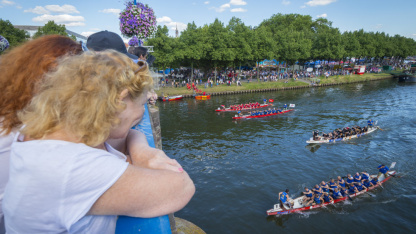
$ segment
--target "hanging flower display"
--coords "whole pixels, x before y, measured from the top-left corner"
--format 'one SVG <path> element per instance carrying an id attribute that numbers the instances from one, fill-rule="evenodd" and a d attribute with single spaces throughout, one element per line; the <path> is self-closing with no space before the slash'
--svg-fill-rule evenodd
<path id="1" fill-rule="evenodd" d="M 135 36 L 134 36 L 129 40 L 128 45 L 131 46 L 142 46 L 143 42 L 143 41 Z"/>
<path id="2" fill-rule="evenodd" d="M 126 8 L 121 12 L 119 16 L 120 24 L 120 30 L 123 35 L 127 37 L 137 36 L 139 38 L 143 38 L 143 39 L 148 37 L 154 33 L 156 29 L 156 17 L 154 14 L 153 9 L 139 2 L 138 2 L 136 6 L 133 2 L 130 1 L 126 3 Z"/>
<path id="3" fill-rule="evenodd" d="M 9 47 L 9 43 L 7 39 L 4 37 L 0 35 L 0 52 L 3 52 L 5 50 Z"/>

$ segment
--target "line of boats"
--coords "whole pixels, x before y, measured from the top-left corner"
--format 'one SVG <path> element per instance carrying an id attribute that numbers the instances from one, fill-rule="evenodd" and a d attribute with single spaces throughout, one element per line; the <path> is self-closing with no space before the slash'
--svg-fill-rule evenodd
<path id="1" fill-rule="evenodd" d="M 158 100 L 161 100 L 165 102 L 170 101 L 175 101 L 183 99 L 183 95 L 179 95 L 171 96 L 166 95 L 158 98 L 160 99 Z M 206 100 L 211 98 L 211 95 L 194 95 L 195 99 L 200 100 Z"/>
<path id="2" fill-rule="evenodd" d="M 271 98 L 268 104 L 266 99 L 264 104 L 253 103 L 236 105 L 226 107 L 223 105 L 215 110 L 217 112 L 239 112 L 232 119 L 236 120 L 243 119 L 261 118 L 271 116 L 283 114 L 294 111 L 295 104 L 290 104 L 289 108 L 287 108 L 286 103 L 282 110 L 276 110 L 276 108 L 271 109 L 273 100 Z M 267 215 L 271 216 L 274 215 L 280 215 L 301 212 L 318 208 L 341 202 L 366 193 L 380 186 L 396 174 L 396 171 L 387 172 L 391 175 L 386 178 L 383 173 L 379 178 L 380 183 L 374 186 L 365 189 L 359 192 L 353 194 L 349 194 L 344 197 L 332 200 L 332 201 L 314 205 L 307 205 L 303 204 L 303 196 L 293 199 L 293 205 L 291 208 L 287 207 L 283 207 L 279 204 L 275 204 L 272 209 L 267 210 Z M 319 136 L 313 137 L 305 142 L 309 144 L 314 144 L 333 143 L 346 141 L 367 135 L 375 131 L 381 127 L 372 124 L 366 131 L 353 135 L 341 138 L 330 138 Z M 160 98 L 164 101 L 173 101 L 183 99 L 182 94 L 177 96 L 171 96 Z M 210 95 L 196 95 L 195 98 L 201 100 L 205 100 L 210 98 Z M 242 114 L 242 111 L 250 111 L 249 114 Z M 376 175 L 371 175 L 370 178 L 378 177 Z M 268 110 L 256 110 L 259 109 L 263 109 L 268 107 Z M 391 166 L 393 169 L 395 162 Z"/>

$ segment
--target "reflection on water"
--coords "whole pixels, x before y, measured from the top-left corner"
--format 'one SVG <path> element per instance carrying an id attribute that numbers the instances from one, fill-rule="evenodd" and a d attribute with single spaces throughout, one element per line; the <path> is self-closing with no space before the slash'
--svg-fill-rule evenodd
<path id="1" fill-rule="evenodd" d="M 364 83 L 348 85 L 239 95 L 213 96 L 210 100 L 202 101 L 187 99 L 177 102 L 159 103 L 163 144 L 163 148 L 168 155 L 178 160 L 191 176 L 197 188 L 195 196 L 187 206 L 175 215 L 193 222 L 209 233 L 286 233 L 309 232 L 312 228 L 318 232 L 332 232 L 342 230 L 346 232 L 356 232 L 358 226 L 361 232 L 373 232 L 377 231 L 394 232 L 398 230 L 396 224 L 400 223 L 401 230 L 416 230 L 416 200 L 399 196 L 416 194 L 415 161 L 416 119 L 416 85 L 399 85 L 395 79 Z M 393 160 L 397 162 L 395 169 L 407 176 L 388 181 L 383 188 L 375 191 L 375 197 L 363 196 L 350 202 L 308 212 L 278 217 L 267 217 L 266 210 L 271 209 L 278 200 L 277 194 L 289 187 L 293 196 L 298 196 L 305 186 L 311 186 L 323 180 L 338 176 L 365 170 L 375 174 L 380 163 L 390 164 Z M 234 112 L 226 113 L 218 113 L 214 110 L 221 105 L 227 106 L 238 103 L 261 102 L 265 99 L 275 99 L 276 106 L 295 102 L 296 107 L 294 112 L 271 117 L 233 121 Z M 312 130 L 328 131 L 332 129 L 355 125 L 364 126 L 369 118 L 378 121 L 378 125 L 385 131 L 376 131 L 361 138 L 333 144 L 309 145 L 305 142 L 312 136 Z"/>

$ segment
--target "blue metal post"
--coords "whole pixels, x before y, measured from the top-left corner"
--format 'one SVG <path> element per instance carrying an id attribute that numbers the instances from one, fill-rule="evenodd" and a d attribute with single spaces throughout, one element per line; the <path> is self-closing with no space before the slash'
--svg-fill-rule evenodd
<path id="1" fill-rule="evenodd" d="M 136 233 L 151 234 L 157 233 L 164 234 L 171 234 L 170 224 L 168 215 L 152 218 L 138 218 L 123 216 L 119 216 L 116 227 L 116 234 L 126 234 L 124 233 L 132 234 Z M 150 117 L 147 105 L 145 105 L 145 112 L 142 121 L 132 129 L 135 129 L 141 131 L 145 134 L 150 146 L 155 147 Z M 135 202 L 134 200 L 130 202 Z"/>

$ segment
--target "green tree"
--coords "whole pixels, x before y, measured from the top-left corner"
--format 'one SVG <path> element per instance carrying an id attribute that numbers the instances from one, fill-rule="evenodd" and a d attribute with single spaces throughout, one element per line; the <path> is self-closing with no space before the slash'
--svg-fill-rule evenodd
<path id="1" fill-rule="evenodd" d="M 194 22 L 187 24 L 187 29 L 183 31 L 179 39 L 182 47 L 183 55 L 185 62 L 191 65 L 191 79 L 193 79 L 193 71 L 194 63 L 197 63 L 206 56 L 206 44 L 203 42 L 207 40 L 202 36 L 202 29 L 197 27 Z"/>
<path id="2" fill-rule="evenodd" d="M 335 59 L 339 60 L 344 57 L 345 51 L 343 44 L 342 36 L 338 29 L 332 27 L 332 23 L 326 19 L 322 18 L 318 18 L 314 23 L 317 26 L 314 26 L 316 32 L 312 49 L 312 58 L 317 59 L 327 59 L 325 60 Z"/>
<path id="3" fill-rule="evenodd" d="M 24 30 L 22 30 L 15 28 L 14 27 L 9 20 L 6 20 L 0 19 L 0 35 L 1 35 L 7 39 L 10 45 L 10 47 L 13 47 L 18 45 L 21 43 L 26 41 L 30 37 L 29 33 Z"/>
<path id="4" fill-rule="evenodd" d="M 70 37 L 69 35 L 66 31 L 66 29 L 65 25 L 59 25 L 57 24 L 53 21 L 48 21 L 43 27 L 39 27 L 37 32 L 34 34 L 33 38 L 37 38 L 44 35 L 60 35 L 69 37 L 73 39 L 74 40 L 76 40 L 76 37 L 72 35 Z"/>
<path id="5" fill-rule="evenodd" d="M 253 51 L 250 42 L 252 40 L 252 36 L 253 32 L 249 27 L 245 26 L 241 19 L 232 16 L 232 18 L 227 26 L 227 30 L 229 31 L 230 37 L 230 46 L 233 51 L 234 56 L 235 54 L 234 60 L 240 67 L 240 75 L 241 73 L 241 63 L 244 63 L 253 59 Z"/>
<path id="6" fill-rule="evenodd" d="M 231 37 L 228 30 L 224 26 L 222 22 L 216 19 L 213 23 L 209 25 L 206 32 L 208 37 L 207 44 L 208 44 L 207 51 L 207 59 L 212 62 L 211 67 L 214 67 L 215 71 L 215 80 L 216 78 L 216 72 L 217 67 L 221 66 L 226 66 L 230 64 L 234 60 L 235 56 L 235 51 L 231 49 L 230 42 Z"/>
<path id="7" fill-rule="evenodd" d="M 179 40 L 168 36 L 169 31 L 166 25 L 162 26 L 159 25 L 155 34 L 155 36 L 147 41 L 148 45 L 154 46 L 154 50 L 153 55 L 156 57 L 155 64 L 159 68 L 164 70 L 169 67 L 173 65 L 178 63 L 178 57 L 180 57 Z"/>

